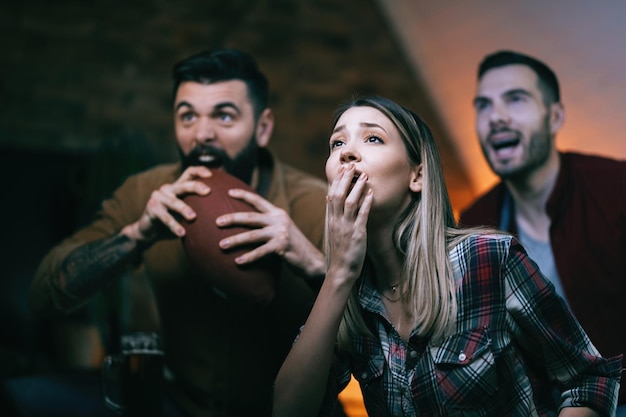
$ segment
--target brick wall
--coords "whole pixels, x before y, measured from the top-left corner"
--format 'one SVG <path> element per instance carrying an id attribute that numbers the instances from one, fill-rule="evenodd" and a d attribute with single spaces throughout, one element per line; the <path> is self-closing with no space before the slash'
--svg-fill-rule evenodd
<path id="1" fill-rule="evenodd" d="M 299 0 L 223 1 L 189 0 L 185 1 L 109 0 L 27 0 L 20 2 L 5 2 L 0 5 L 0 22 L 4 50 L 0 57 L 0 146 L 27 149 L 95 152 L 105 148 L 126 150 L 151 161 L 169 160 L 176 157 L 172 130 L 170 70 L 174 62 L 193 53 L 218 45 L 240 47 L 254 54 L 270 79 L 277 124 L 271 147 L 282 157 L 321 177 L 326 154 L 326 143 L 332 110 L 355 92 L 381 94 L 397 100 L 422 114 L 440 139 L 443 153 L 451 169 L 448 176 L 451 188 L 465 185 L 461 175 L 453 172 L 455 157 L 446 144 L 445 135 L 422 90 L 374 0 Z"/>
<path id="2" fill-rule="evenodd" d="M 332 113 L 335 107 L 353 95 L 374 93 L 387 96 L 417 111 L 425 118 L 438 138 L 447 169 L 446 174 L 453 201 L 457 191 L 467 188 L 464 173 L 458 172 L 455 154 L 447 143 L 446 134 L 392 33 L 375 0 L 231 0 L 225 1 L 203 0 L 25 0 L 0 3 L 0 162 L 2 177 L 10 182 L 8 204 L 3 204 L 0 216 L 10 225 L 1 252 L 10 262 L 2 268 L 0 318 L 10 316 L 13 330 L 0 334 L 0 350 L 10 345 L 20 352 L 36 349 L 36 329 L 28 310 L 26 292 L 36 266 L 47 249 L 90 217 L 100 200 L 114 188 L 125 175 L 159 162 L 177 158 L 172 126 L 170 73 L 173 63 L 189 55 L 214 46 L 231 46 L 251 51 L 269 77 L 277 123 L 270 147 L 282 158 L 322 178 Z"/>

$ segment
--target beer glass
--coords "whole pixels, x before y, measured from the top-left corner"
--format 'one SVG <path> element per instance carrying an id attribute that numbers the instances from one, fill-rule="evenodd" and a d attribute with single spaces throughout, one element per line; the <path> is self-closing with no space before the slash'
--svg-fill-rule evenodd
<path id="1" fill-rule="evenodd" d="M 163 413 L 164 367 L 164 355 L 158 333 L 134 332 L 121 335 L 121 354 L 107 356 L 104 361 L 103 372 L 103 395 L 106 406 L 124 417 L 161 417 Z M 117 380 L 117 384 L 112 383 Z M 114 385 L 118 389 L 113 389 Z"/>

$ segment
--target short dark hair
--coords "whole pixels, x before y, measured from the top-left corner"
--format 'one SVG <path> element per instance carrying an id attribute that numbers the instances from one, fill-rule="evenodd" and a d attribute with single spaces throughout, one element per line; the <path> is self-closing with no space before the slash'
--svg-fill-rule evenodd
<path id="1" fill-rule="evenodd" d="M 538 77 L 540 85 L 538 86 L 542 89 L 544 96 L 544 101 L 548 104 L 556 102 L 560 102 L 560 90 L 558 80 L 554 72 L 543 62 L 537 59 L 522 53 L 508 50 L 501 50 L 486 56 L 480 64 L 478 70 L 478 80 L 480 80 L 485 73 L 491 69 L 505 66 L 518 64 L 527 66 L 535 72 Z"/>
<path id="2" fill-rule="evenodd" d="M 269 83 L 267 78 L 260 70 L 255 60 L 250 54 L 236 49 L 226 48 L 215 48 L 195 54 L 176 63 L 173 68 L 173 96 L 174 100 L 181 83 L 187 81 L 209 84 L 222 81 L 240 80 L 246 83 L 256 118 L 268 107 L 269 97 Z"/>

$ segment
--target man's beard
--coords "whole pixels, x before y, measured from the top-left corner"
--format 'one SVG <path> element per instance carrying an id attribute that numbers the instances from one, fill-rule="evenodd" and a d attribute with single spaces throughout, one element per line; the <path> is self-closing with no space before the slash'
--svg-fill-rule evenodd
<path id="1" fill-rule="evenodd" d="M 199 144 L 192 149 L 188 155 L 184 155 L 179 146 L 179 148 L 183 169 L 193 166 L 205 166 L 211 169 L 221 169 L 248 184 L 251 182 L 253 173 L 258 161 L 258 156 L 259 148 L 255 137 L 253 136 L 243 150 L 237 154 L 234 158 L 230 158 L 224 150 L 207 144 Z"/>

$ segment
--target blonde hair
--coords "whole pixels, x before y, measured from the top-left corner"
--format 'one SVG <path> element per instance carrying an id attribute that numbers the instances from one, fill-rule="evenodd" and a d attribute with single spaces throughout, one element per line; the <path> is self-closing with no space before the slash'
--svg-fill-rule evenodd
<path id="1" fill-rule="evenodd" d="M 413 166 L 422 165 L 422 191 L 414 194 L 409 206 L 403 211 L 394 227 L 394 243 L 398 256 L 402 261 L 402 275 L 400 281 L 403 302 L 417 324 L 419 335 L 438 337 L 443 336 L 454 322 L 457 312 L 456 289 L 448 255 L 448 250 L 470 234 L 457 228 L 443 175 L 439 154 L 431 131 L 418 115 L 391 100 L 380 97 L 366 97 L 352 100 L 336 112 L 334 125 L 345 111 L 353 107 L 372 107 L 383 113 L 397 128 L 404 143 L 409 161 Z M 360 333 L 371 334 L 362 316 L 358 296 L 358 285 L 354 285 L 338 333 L 339 349 L 349 350 L 351 337 Z"/>

